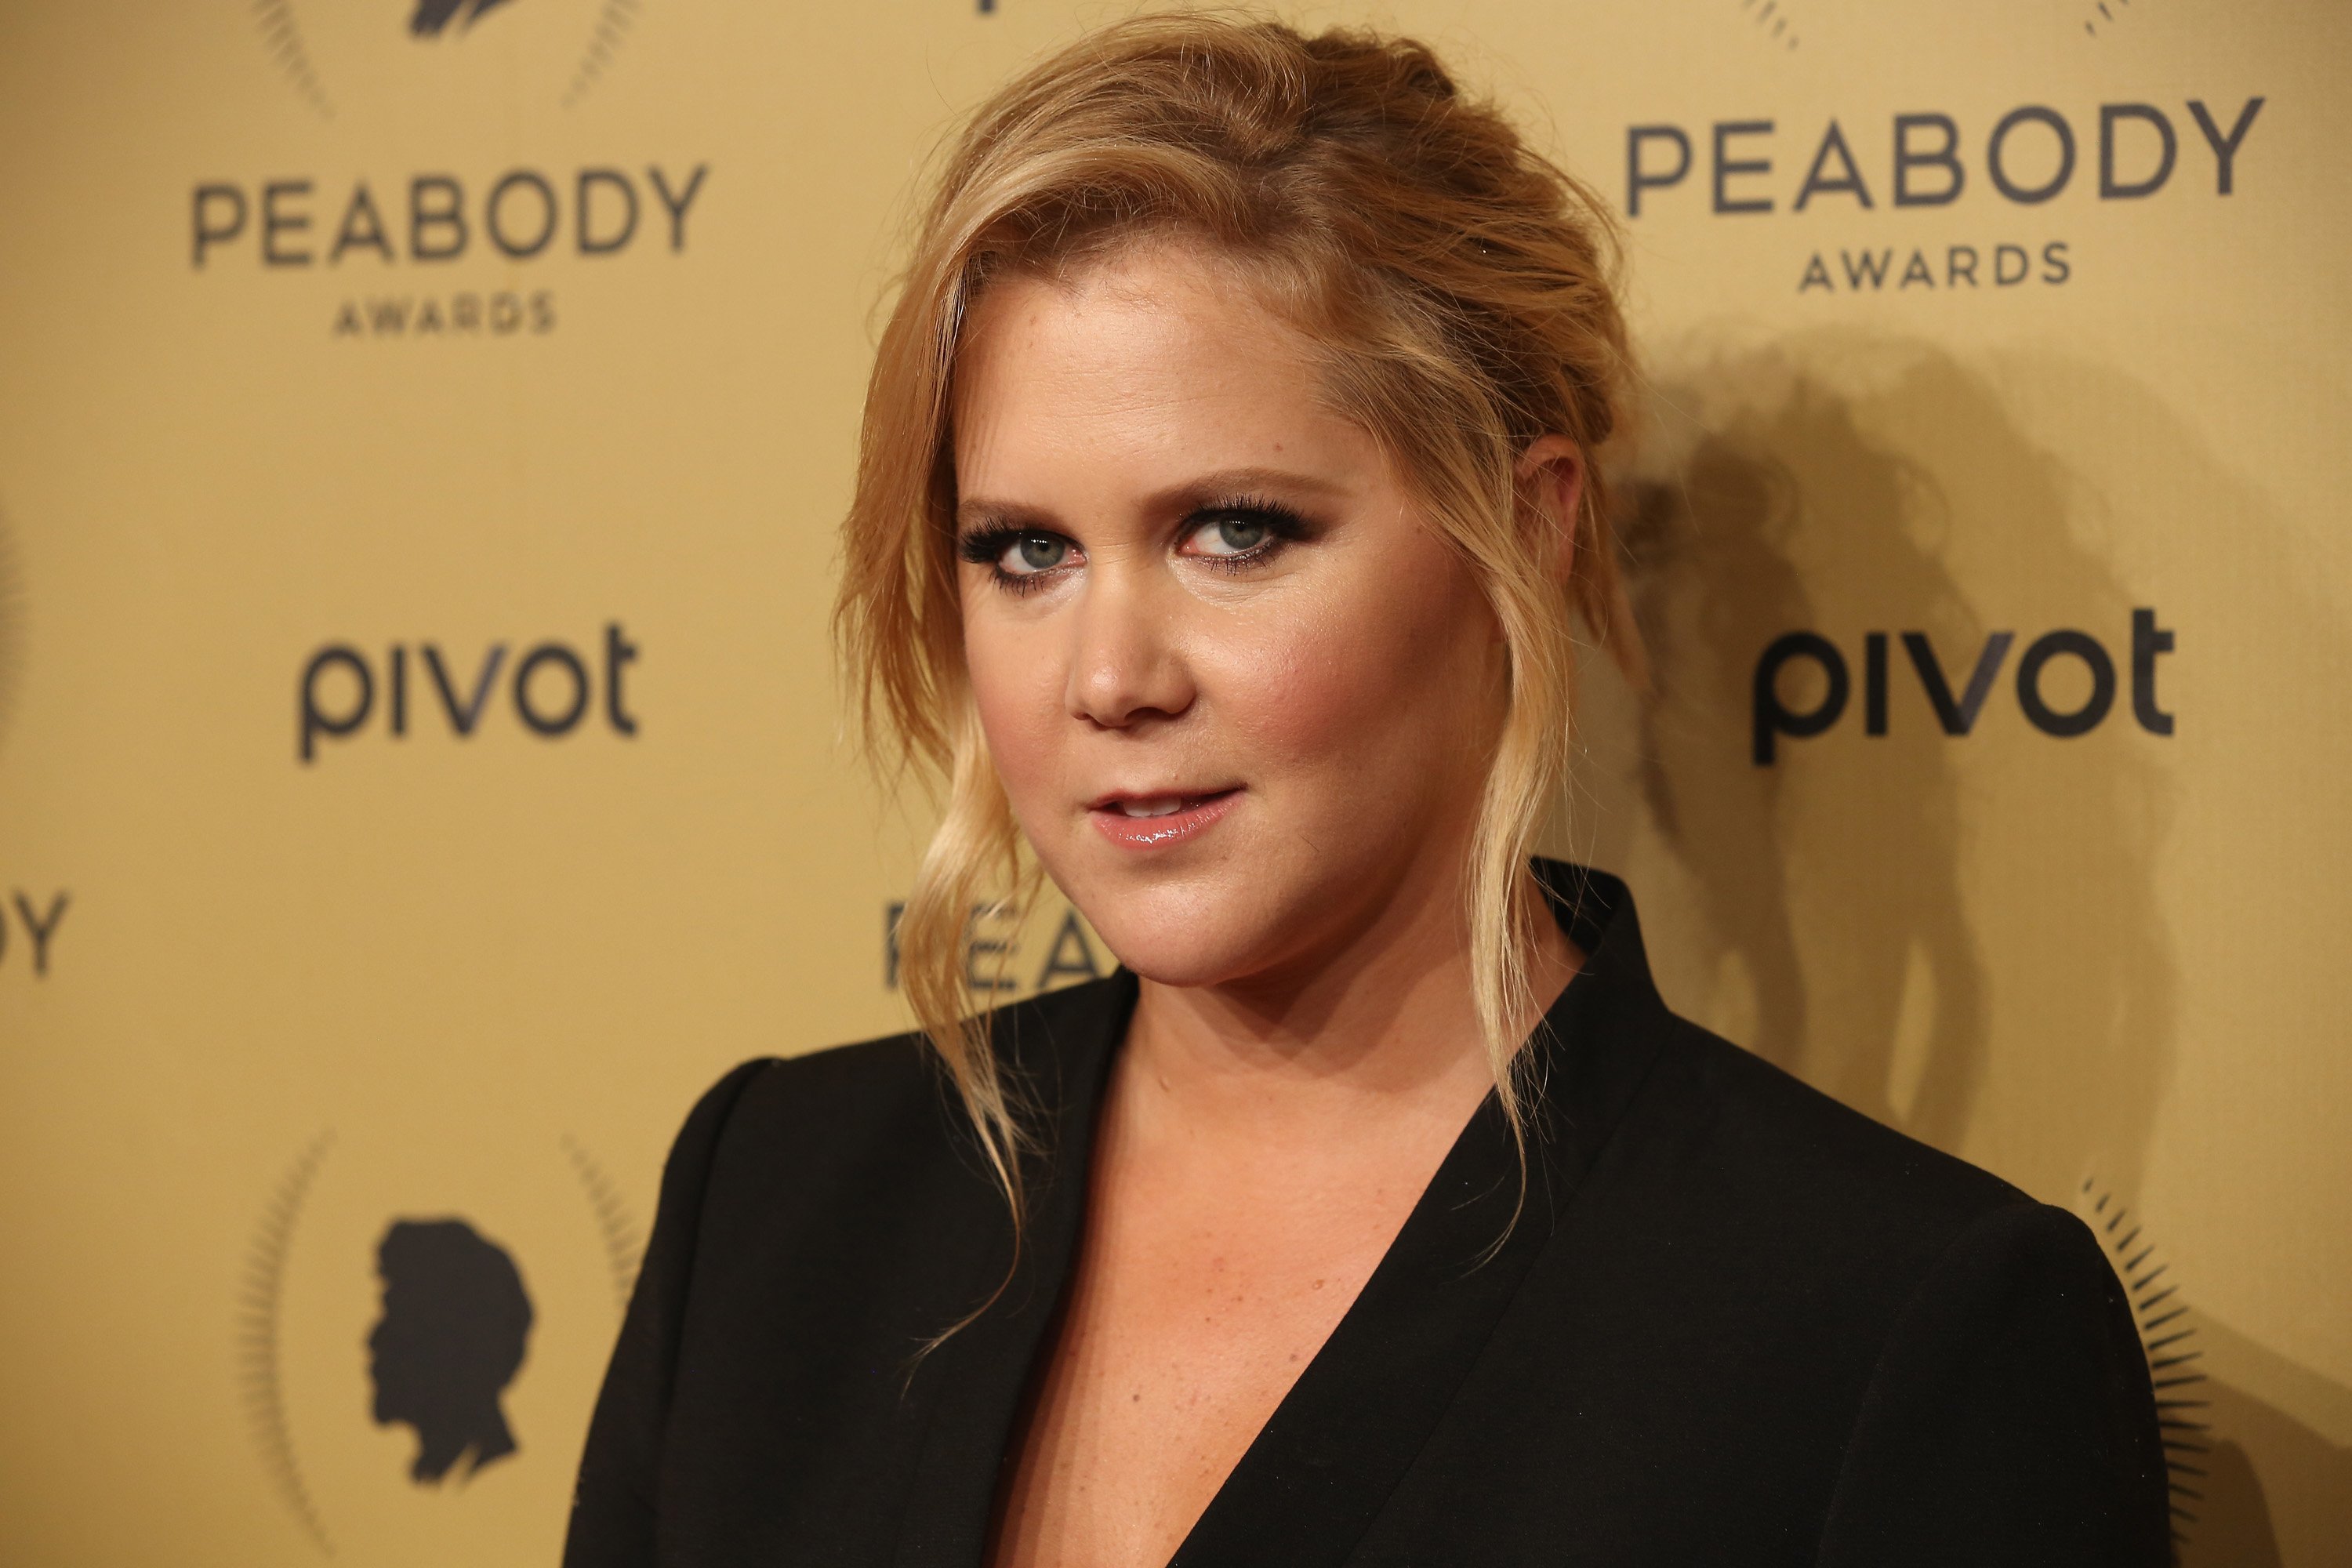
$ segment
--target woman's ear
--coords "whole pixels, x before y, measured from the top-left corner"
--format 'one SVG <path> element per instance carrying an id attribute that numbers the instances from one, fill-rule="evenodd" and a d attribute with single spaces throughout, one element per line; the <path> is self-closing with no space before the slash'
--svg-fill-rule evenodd
<path id="1" fill-rule="evenodd" d="M 1528 447 L 1514 468 L 1514 489 L 1521 512 L 1519 523 L 1549 543 L 1551 578 L 1563 587 L 1570 582 L 1576 564 L 1578 524 L 1586 474 L 1586 462 L 1579 447 L 1563 435 L 1540 436 Z"/>

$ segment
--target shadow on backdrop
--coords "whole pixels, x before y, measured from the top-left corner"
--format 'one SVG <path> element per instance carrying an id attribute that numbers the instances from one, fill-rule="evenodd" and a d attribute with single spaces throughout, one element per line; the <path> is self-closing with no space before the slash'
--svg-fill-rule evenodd
<path id="1" fill-rule="evenodd" d="M 2283 1407 L 2315 1413 L 2339 1434 L 2352 1435 L 2352 1392 L 2267 1350 L 2207 1314 L 2194 1313 L 2194 1344 L 2214 1374 L 2194 1389 L 2208 1403 L 2183 1409 L 2186 1416 L 2201 1422 L 2207 1452 L 2176 1465 L 2178 1522 L 2189 1568 L 2270 1568 L 2334 1560 L 2352 1542 L 2352 1447 L 2332 1438 Z"/>
<path id="2" fill-rule="evenodd" d="M 462 1463 L 460 1480 L 519 1448 L 500 1406 L 500 1396 L 523 1363 L 533 1311 L 519 1270 L 506 1251 L 484 1238 L 462 1219 L 394 1220 L 378 1247 L 378 1270 L 383 1282 L 383 1315 L 368 1337 L 375 1424 L 407 1423 L 419 1437 L 410 1479 L 420 1484 L 436 1483 Z"/>
<path id="3" fill-rule="evenodd" d="M 2175 959 L 2152 873 L 2171 826 L 2171 742 L 2137 728 L 2130 681 L 2133 598 L 2095 543 L 2130 522 L 2025 432 L 1992 383 L 1940 348 L 1843 331 L 1801 335 L 1748 351 L 1711 344 L 1657 356 L 1651 454 L 1620 493 L 1632 594 L 1653 670 L 1647 693 L 1596 692 L 1585 793 L 1591 853 L 1607 863 L 1641 858 L 1636 822 L 1675 868 L 1678 919 L 1663 948 L 1676 1005 L 1854 1107 L 1939 1147 L 1967 1150 L 2032 1192 L 2058 1198 L 2095 1167 L 2124 1192 L 2138 1192 L 2177 1046 Z M 2311 1424 L 2352 1435 L 2352 1394 L 2215 1323 L 2203 1344 L 2205 1440 L 2189 1487 L 2186 1563 L 2269 1564 L 2335 1551 L 2352 1537 L 2352 1452 Z M 2147 389 L 2099 365 L 2036 358 L 2003 365 L 2047 395 L 2105 412 L 2129 439 L 2144 489 L 2181 516 L 2230 525 L 2276 617 L 2267 633 L 2294 668 L 2352 668 L 2344 633 L 2292 578 L 2285 536 L 2264 500 Z M 1843 721 L 1815 738 L 1783 740 L 1772 766 L 1751 760 L 1756 673 L 1762 650 L 1790 631 L 1819 632 L 1843 653 L 1852 686 Z M 2119 689 L 2102 727 L 2074 738 L 2035 732 L 2012 691 L 2020 655 L 2037 636 L 2062 626 L 2091 632 L 2114 658 Z M 1998 630 L 2016 635 L 1968 735 L 1948 734 L 1900 633 L 1922 632 L 1957 695 Z M 1864 634 L 1888 633 L 1885 733 L 1867 732 Z M 2011 835 L 1998 862 L 2032 867 L 2025 885 L 1971 883 L 1970 837 Z M 1808 711 L 1826 695 L 1822 671 L 1798 660 L 1780 682 L 1786 706 Z M 2068 689 L 2053 668 L 2046 689 L 2056 710 L 2079 705 L 2091 682 Z M 2189 625 L 2180 640 L 2220 667 L 2210 626 Z M 2224 735 L 2237 714 L 2191 710 L 2179 719 Z M 1998 983 L 2006 1031 L 1995 1051 L 1991 1000 Z"/>
<path id="4" fill-rule="evenodd" d="M 1698 928 L 1675 933 L 1706 994 L 1688 1000 L 1705 1018 L 1738 1022 L 1741 1043 L 1865 1112 L 1939 1147 L 1959 1149 L 1979 1120 L 1991 1053 L 1989 958 L 1971 910 L 1997 908 L 2010 939 L 2046 956 L 2038 974 L 2000 976 L 2050 1050 L 2006 1061 L 2005 1092 L 2031 1094 L 2037 1123 L 2079 1129 L 2080 1149 L 2047 1172 L 2006 1162 L 2003 1173 L 2042 1192 L 2066 1192 L 2088 1159 L 2134 1190 L 2172 1052 L 2172 968 L 2149 878 L 2163 825 L 2163 780 L 2133 725 L 2127 689 L 2091 735 L 2056 740 L 2026 728 L 2011 684 L 2024 646 L 2058 625 L 2094 631 L 2127 669 L 2132 602 L 2070 521 L 2078 499 L 2061 466 L 2018 428 L 1992 388 L 1937 349 L 1866 338 L 1821 337 L 1748 353 L 1670 359 L 1656 384 L 1663 464 L 1628 486 L 1624 529 L 1636 614 L 1648 645 L 1654 684 L 1633 715 L 1633 784 L 1659 839 L 1682 868 Z M 1849 696 L 1838 725 L 1816 739 L 1780 738 L 1771 766 L 1750 760 L 1757 671 L 1762 650 L 1790 631 L 1816 631 L 1838 646 L 1849 671 Z M 1919 633 L 1956 698 L 1999 630 L 2015 634 L 1965 735 L 1948 734 L 1902 633 Z M 1964 837 L 2014 824 L 2042 852 L 2034 888 L 1967 887 Z M 1868 734 L 1864 632 L 1886 633 L 1885 734 Z M 1811 712 L 1826 696 L 1820 666 L 1792 660 L 1777 685 L 1790 710 Z M 1969 560 L 1998 563 L 2006 581 L 1959 582 L 1961 526 Z M 1987 799 L 1985 780 L 2032 793 L 2025 811 Z M 2063 620 L 2004 602 L 2020 582 Z M 2057 708 L 2078 704 L 2053 669 L 2046 688 Z M 1963 746 L 1979 752 L 1964 788 Z"/>

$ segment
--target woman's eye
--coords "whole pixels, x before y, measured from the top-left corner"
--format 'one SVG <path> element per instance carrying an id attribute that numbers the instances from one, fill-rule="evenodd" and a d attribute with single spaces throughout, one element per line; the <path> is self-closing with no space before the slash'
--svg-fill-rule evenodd
<path id="1" fill-rule="evenodd" d="M 1007 543 L 998 563 L 1003 572 L 1013 576 L 1034 575 L 1051 571 L 1065 563 L 1069 551 L 1068 542 L 1049 534 L 1024 532 Z"/>
<path id="2" fill-rule="evenodd" d="M 1212 557 L 1230 557 L 1248 554 L 1261 548 L 1272 535 L 1272 529 L 1265 521 L 1243 516 L 1234 516 L 1212 520 L 1202 524 L 1193 534 L 1198 552 Z"/>

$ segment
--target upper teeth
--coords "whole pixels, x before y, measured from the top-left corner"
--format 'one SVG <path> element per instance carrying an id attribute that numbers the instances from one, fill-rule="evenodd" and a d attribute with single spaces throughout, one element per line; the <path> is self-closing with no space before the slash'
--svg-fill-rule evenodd
<path id="1" fill-rule="evenodd" d="M 1121 811 L 1129 817 L 1153 817 L 1172 814 L 1181 808 L 1182 802 L 1181 797 L 1171 796 L 1141 800 L 1126 800 L 1119 803 Z"/>

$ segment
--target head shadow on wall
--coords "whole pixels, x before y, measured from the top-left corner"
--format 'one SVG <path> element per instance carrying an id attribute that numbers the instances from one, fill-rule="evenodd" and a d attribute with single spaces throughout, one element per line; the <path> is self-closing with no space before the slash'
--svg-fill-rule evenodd
<path id="1" fill-rule="evenodd" d="M 1992 381 L 1940 348 L 1882 336 L 1823 331 L 1758 346 L 1652 345 L 1652 420 L 1643 458 L 1620 495 L 1632 594 L 1652 668 L 1647 692 L 1591 682 L 1581 816 L 1559 831 L 1666 892 L 1654 941 L 1669 1001 L 1864 1111 L 1943 1148 L 1997 1149 L 2000 1173 L 2056 1200 L 2094 1167 L 2118 1190 L 2138 1190 L 2176 1044 L 2172 942 L 2158 912 L 2153 869 L 2171 823 L 2167 742 L 2134 727 L 2129 642 L 2134 599 L 2094 542 L 2131 525 L 2021 427 Z M 2184 1563 L 2276 1564 L 2352 1536 L 2352 1393 L 2196 1311 L 2196 1384 L 2177 1389 L 2197 1449 L 2177 1455 Z M 2230 528 L 2237 569 L 2258 584 L 2274 653 L 2292 668 L 2352 668 L 2347 633 L 2296 582 L 2270 506 L 2150 389 L 2105 366 L 2041 353 L 2000 366 L 2129 435 L 2144 493 Z M 1839 723 L 1812 737 L 1782 741 L 1771 766 L 1754 762 L 1755 679 L 1763 649 L 1796 629 L 1821 633 L 1843 649 L 1853 690 Z M 2094 633 L 2115 658 L 2120 690 L 2100 728 L 2073 738 L 2042 734 L 2022 719 L 2013 688 L 2021 649 L 2061 626 Z M 1947 734 L 1899 634 L 1920 632 L 1958 694 L 1995 631 L 2016 634 L 1969 735 Z M 1888 633 L 1886 732 L 1868 733 L 1865 634 Z M 1824 695 L 1818 668 L 1784 674 L 1785 705 L 1809 712 Z M 2178 1322 L 2149 1331 L 2159 1376 L 2187 1375 L 2173 1333 Z M 2210 626 L 2183 626 L 2181 657 L 2220 662 Z M 2189 710 L 2178 721 L 2226 730 L 2237 716 Z M 1996 886 L 1969 871 L 1989 860 L 2005 867 Z M 2053 706 L 2079 702 L 2051 672 Z M 1975 835 L 2012 835 L 1990 857 Z"/>
<path id="2" fill-rule="evenodd" d="M 2158 767 L 2133 726 L 2128 679 L 2133 603 L 2074 525 L 2081 499 L 2062 466 L 2019 428 L 1994 389 L 1940 349 L 1859 334 L 1815 334 L 1755 347 L 1654 348 L 1643 461 L 1619 496 L 1631 590 L 1650 666 L 1650 689 L 1616 715 L 1621 767 L 1596 770 L 1601 834 L 1636 831 L 1673 883 L 1661 962 L 1675 1004 L 1867 1114 L 1952 1150 L 2021 1109 L 1984 1104 L 1994 1049 L 1987 920 L 2001 921 L 2004 951 L 2037 952 L 2036 973 L 2001 973 L 2005 1019 L 2029 1019 L 2033 1038 L 2000 1041 L 2002 1094 L 2029 1096 L 2033 1126 L 2074 1129 L 2042 1170 L 2028 1145 L 2003 1145 L 2006 1175 L 2042 1193 L 2064 1194 L 2089 1162 L 2135 1183 L 2171 1052 L 2171 957 L 2148 888 L 2166 803 Z M 2036 731 L 2021 714 L 2013 679 L 2025 647 L 2062 626 L 2092 631 L 2123 668 L 2126 686 L 2097 731 L 2063 740 Z M 1848 690 L 1835 724 L 1813 737 L 1774 736 L 1771 762 L 1756 761 L 1758 677 L 1765 649 L 1791 632 L 1812 632 L 1837 648 Z M 2008 832 L 2036 845 L 2032 887 L 1969 885 L 1970 837 Z M 1779 670 L 1775 700 L 1794 712 L 1828 711 L 1830 668 L 1802 658 Z M 1924 653 L 1961 710 L 1980 663 L 1999 659 L 1961 735 L 1931 697 Z M 2042 679 L 2054 706 L 2078 706 L 2072 660 Z"/>
<path id="3" fill-rule="evenodd" d="M 455 1468 L 460 1480 L 519 1449 L 501 1406 L 501 1396 L 523 1363 L 534 1310 L 512 1257 L 461 1219 L 394 1220 L 378 1247 L 377 1266 L 383 1287 L 383 1313 L 368 1337 L 373 1420 L 379 1425 L 409 1424 L 419 1440 L 410 1479 L 420 1484 L 438 1483 Z"/>

